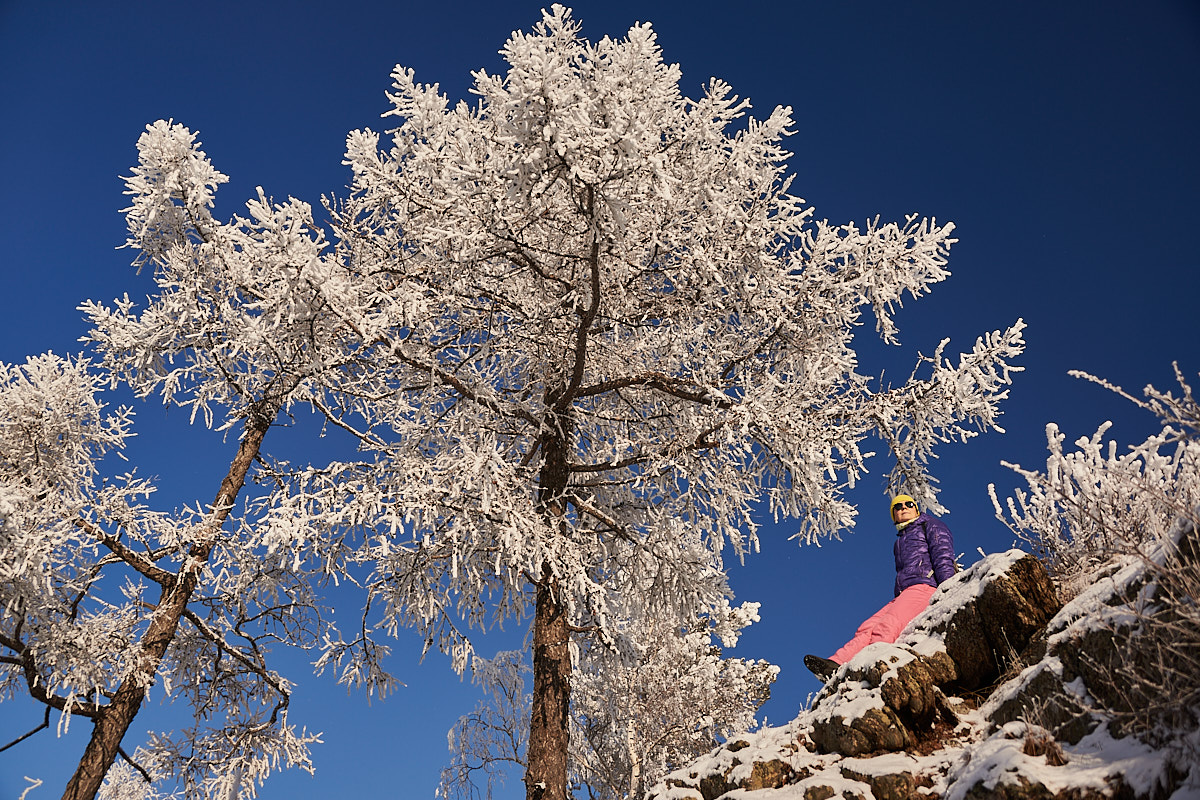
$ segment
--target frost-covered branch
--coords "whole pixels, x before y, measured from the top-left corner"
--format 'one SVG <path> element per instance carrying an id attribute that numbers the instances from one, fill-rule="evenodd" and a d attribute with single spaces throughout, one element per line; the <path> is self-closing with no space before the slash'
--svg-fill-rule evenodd
<path id="1" fill-rule="evenodd" d="M 1148 400 L 1135 399 L 1119 388 L 1083 373 L 1072 373 L 1112 390 L 1159 417 L 1163 429 L 1122 454 L 1115 441 L 1104 441 L 1111 423 L 1103 423 L 1092 436 L 1078 439 L 1072 452 L 1064 447 L 1065 437 L 1054 423 L 1047 424 L 1048 455 L 1044 472 L 1007 464 L 1025 480 L 1028 489 L 1019 490 L 1002 505 L 992 490 L 997 517 L 1047 561 L 1051 571 L 1064 581 L 1088 574 L 1100 564 L 1120 553 L 1135 553 L 1162 539 L 1178 520 L 1191 518 L 1200 504 L 1200 408 L 1176 364 L 1175 373 L 1182 394 L 1178 398 L 1149 386 L 1143 391 Z"/>
<path id="2" fill-rule="evenodd" d="M 132 550 L 117 538 L 112 536 L 83 519 L 75 519 L 74 524 L 92 536 L 123 563 L 129 566 L 148 579 L 162 586 L 172 583 L 176 577 L 174 573 L 156 566 L 153 561 Z"/>

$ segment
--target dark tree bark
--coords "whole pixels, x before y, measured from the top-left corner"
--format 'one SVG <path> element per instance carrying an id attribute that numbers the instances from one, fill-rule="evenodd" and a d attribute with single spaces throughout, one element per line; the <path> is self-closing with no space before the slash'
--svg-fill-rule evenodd
<path id="1" fill-rule="evenodd" d="M 538 588 L 535 611 L 533 649 L 533 693 L 530 735 L 527 754 L 528 767 L 525 779 L 527 800 L 566 800 L 568 796 L 567 785 L 571 665 L 566 610 L 557 599 L 557 580 L 546 576 Z"/>
<path id="2" fill-rule="evenodd" d="M 568 800 L 568 752 L 571 684 L 570 632 L 565 605 L 561 601 L 558 580 L 547 563 L 536 588 L 535 613 L 533 624 L 533 686 L 530 730 L 525 779 L 527 800 Z M 565 493 L 569 476 L 569 449 L 571 422 L 568 413 L 559 413 L 552 416 L 553 432 L 544 436 L 541 445 L 545 458 L 539 479 L 539 502 L 552 530 L 561 530 L 566 512 Z"/>

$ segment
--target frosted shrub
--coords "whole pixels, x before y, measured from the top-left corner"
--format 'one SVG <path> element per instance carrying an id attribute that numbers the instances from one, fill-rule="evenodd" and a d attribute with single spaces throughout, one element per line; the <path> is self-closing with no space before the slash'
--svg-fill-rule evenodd
<path id="1" fill-rule="evenodd" d="M 1074 452 L 1063 452 L 1063 437 L 1054 425 L 1048 426 L 1049 456 L 1045 473 L 1009 465 L 1026 479 L 1029 488 L 1007 500 L 1008 526 L 1044 559 L 1062 587 L 1094 582 L 1098 570 L 1113 560 L 1144 567 L 1144 585 L 1129 587 L 1126 611 L 1111 630 L 1114 646 L 1082 654 L 1090 692 L 1112 721 L 1115 731 L 1134 731 L 1159 744 L 1192 749 L 1182 757 L 1195 759 L 1195 737 L 1179 737 L 1179 731 L 1195 729 L 1200 718 L 1200 537 L 1196 531 L 1200 505 L 1200 407 L 1176 365 L 1180 397 L 1146 386 L 1144 401 L 1090 375 L 1076 373 L 1114 391 L 1160 418 L 1163 430 L 1120 455 L 1115 442 L 1101 442 L 1110 424 L 1102 425 L 1094 436 L 1078 439 Z M 998 517 L 1005 521 L 1004 512 L 991 487 Z"/>
<path id="2" fill-rule="evenodd" d="M 1130 686 L 1143 701 L 1131 703 L 1119 717 L 1135 729 L 1147 731 L 1162 743 L 1175 741 L 1174 731 L 1195 728 L 1200 721 L 1200 539 L 1194 514 L 1180 520 L 1175 546 L 1167 547 L 1161 568 L 1152 569 L 1155 590 L 1152 603 L 1139 612 L 1139 634 L 1135 640 L 1139 658 L 1119 661 L 1113 672 L 1116 686 Z M 1191 757 L 1199 757 L 1196 738 L 1190 740 Z"/>
<path id="3" fill-rule="evenodd" d="M 1076 450 L 1068 452 L 1063 449 L 1064 436 L 1053 422 L 1046 426 L 1049 454 L 1044 473 L 1005 463 L 1028 481 L 1028 491 L 1017 490 L 1002 508 L 993 487 L 989 487 L 998 518 L 1043 559 L 1061 587 L 1086 576 L 1115 554 L 1145 554 L 1147 546 L 1163 539 L 1178 518 L 1194 518 L 1200 499 L 1200 411 L 1189 386 L 1176 366 L 1176 378 L 1183 392 L 1179 398 L 1147 385 L 1143 401 L 1098 378 L 1077 371 L 1072 374 L 1102 385 L 1159 417 L 1163 424 L 1162 430 L 1121 455 L 1116 442 L 1102 439 L 1112 424 L 1105 422 L 1094 435 L 1076 440 Z"/>

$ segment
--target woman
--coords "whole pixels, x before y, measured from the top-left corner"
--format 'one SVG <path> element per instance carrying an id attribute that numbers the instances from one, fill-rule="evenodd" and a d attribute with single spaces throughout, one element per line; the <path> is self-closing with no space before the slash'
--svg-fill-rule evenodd
<path id="1" fill-rule="evenodd" d="M 869 644 L 877 642 L 894 642 L 909 622 L 925 609 L 939 584 L 956 572 L 953 538 L 949 529 L 941 520 L 920 512 L 914 499 L 901 493 L 891 501 L 891 515 L 897 531 L 894 549 L 896 572 L 894 599 L 860 625 L 854 637 L 828 659 L 809 654 L 804 657 L 804 664 L 823 681 L 827 681 L 837 669 Z"/>

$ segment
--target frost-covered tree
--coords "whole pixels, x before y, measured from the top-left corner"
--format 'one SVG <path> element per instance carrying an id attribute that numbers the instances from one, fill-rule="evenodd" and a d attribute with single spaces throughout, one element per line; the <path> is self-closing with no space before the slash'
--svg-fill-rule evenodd
<path id="1" fill-rule="evenodd" d="M 322 254 L 326 244 L 303 203 L 271 204 L 261 196 L 248 204 L 249 216 L 222 225 L 211 217 L 214 190 L 224 181 L 184 127 L 159 121 L 139 139 L 139 164 L 127 180 L 129 240 L 137 265 L 152 268 L 157 292 L 139 312 L 127 296 L 111 307 L 88 302 L 94 359 L 45 355 L 0 368 L 0 699 L 26 693 L 60 716 L 60 726 L 85 717 L 92 725 L 91 738 L 63 797 L 94 798 L 118 754 L 126 761 L 103 789 L 106 797 L 153 797 L 160 782 L 179 783 L 188 797 L 251 798 L 257 783 L 281 764 L 309 768 L 308 746 L 316 739 L 287 718 L 291 684 L 268 666 L 266 656 L 275 643 L 325 648 L 329 657 L 346 656 L 319 607 L 313 584 L 345 566 L 337 541 L 306 541 L 306 549 L 282 547 L 279 525 L 272 553 L 259 536 L 272 480 L 282 470 L 270 464 L 264 442 L 298 403 L 322 407 L 322 380 L 355 354 L 357 344 L 335 309 L 351 292 Z M 132 432 L 131 410 L 105 406 L 103 388 L 122 382 L 143 398 L 155 395 L 232 437 L 230 463 L 189 509 L 167 513 L 149 508 L 152 483 L 102 457 L 121 451 Z M 122 740 L 151 691 L 191 705 L 193 721 L 174 736 L 156 735 L 133 751 Z M 245 490 L 255 463 L 267 484 L 262 491 Z"/>
<path id="2" fill-rule="evenodd" d="M 581 649 L 574 675 L 569 769 L 573 788 L 599 800 L 637 797 L 667 773 L 717 746 L 721 740 L 756 727 L 755 713 L 768 698 L 779 669 L 765 661 L 723 657 L 722 648 L 734 647 L 742 630 L 757 618 L 758 604 L 747 603 L 737 608 L 725 607 L 718 616 L 696 619 L 688 629 L 677 630 L 655 618 L 639 617 L 622 630 L 633 654 L 595 643 Z M 472 680 L 483 688 L 486 698 L 449 733 L 453 764 L 443 771 L 442 796 L 469 798 L 479 794 L 489 798 L 509 766 L 526 766 L 525 745 L 532 696 L 526 692 L 527 663 L 520 652 L 507 651 L 492 659 L 474 659 Z"/>
<path id="3" fill-rule="evenodd" d="M 568 10 L 555 5 L 529 33 L 515 33 L 503 48 L 505 74 L 475 73 L 474 102 L 453 104 L 407 69 L 395 69 L 388 145 L 369 129 L 350 133 L 345 160 L 354 173 L 349 197 L 330 207 L 341 260 L 373 295 L 343 316 L 373 355 L 346 375 L 337 409 L 367 455 L 358 462 L 297 477 L 294 501 L 280 501 L 274 512 L 281 525 L 304 517 L 311 535 L 351 527 L 362 529 L 373 572 L 371 603 L 389 626 L 412 625 L 464 670 L 472 657 L 467 627 L 531 614 L 533 689 L 525 782 L 528 797 L 566 800 L 571 686 L 579 636 L 620 648 L 623 620 L 653 616 L 681 629 L 728 600 L 722 550 L 741 556 L 756 546 L 752 507 L 764 497 L 775 514 L 797 520 L 797 537 L 808 542 L 852 526 L 855 512 L 842 493 L 862 476 L 872 435 L 886 441 L 897 461 L 891 477 L 933 510 L 939 509 L 926 466 L 936 445 L 993 428 L 1021 342 L 1022 325 L 985 335 L 953 364 L 938 347 L 901 386 L 879 386 L 858 373 L 852 336 L 869 313 L 885 342 L 896 342 L 893 308 L 944 279 L 953 226 L 913 216 L 901 223 L 827 224 L 791 193 L 783 140 L 793 132 L 789 109 L 778 108 L 761 121 L 718 79 L 694 100 L 680 93 L 678 67 L 665 63 L 650 25 L 635 25 L 624 39 L 585 40 Z"/>
<path id="4" fill-rule="evenodd" d="M 391 684 L 373 635 L 412 626 L 464 670 L 472 657 L 468 628 L 531 615 L 532 702 L 525 781 L 528 796 L 566 800 L 572 675 L 581 644 L 638 652 L 623 632 L 631 619 L 656 618 L 680 630 L 728 603 L 723 548 L 740 557 L 757 545 L 751 510 L 762 498 L 808 542 L 852 526 L 855 512 L 842 493 L 863 475 L 870 437 L 880 437 L 897 461 L 888 480 L 938 510 L 926 463 L 937 445 L 995 427 L 1023 325 L 985 335 L 954 364 L 938 348 L 899 386 L 878 385 L 858 373 L 852 335 L 869 314 L 885 342 L 897 341 L 894 307 L 944 279 L 953 226 L 912 216 L 901 223 L 827 224 L 791 194 L 783 140 L 793 132 L 787 108 L 755 120 L 727 85 L 714 79 L 696 100 L 681 95 L 677 67 L 664 63 L 650 25 L 636 25 L 623 40 L 586 41 L 568 11 L 556 5 L 532 31 L 505 44 L 506 74 L 476 73 L 476 102 L 453 105 L 406 69 L 395 70 L 390 148 L 371 130 L 350 133 L 345 159 L 354 174 L 349 196 L 328 202 L 333 235 L 325 237 L 305 203 L 251 200 L 247 217 L 220 224 L 211 214 L 213 191 L 223 181 L 184 128 L 160 121 L 139 142 L 141 162 L 128 182 L 130 243 L 159 286 L 147 306 L 90 304 L 92 360 L 44 358 L 5 368 L 4 407 L 2 626 L 2 696 L 21 688 L 64 715 L 89 717 L 94 733 L 67 796 L 93 796 L 151 686 L 194 704 L 196 724 L 178 739 L 155 738 L 131 758 L 146 779 L 179 779 L 192 795 L 246 796 L 275 763 L 306 764 L 308 736 L 287 722 L 287 682 L 265 665 L 269 641 L 321 647 L 320 666 L 337 668 L 340 680 L 386 691 Z M 237 435 L 237 449 L 215 491 L 184 513 L 147 509 L 148 482 L 101 472 L 99 458 L 128 437 L 128 413 L 104 411 L 96 389 L 115 382 L 190 410 L 192 418 Z M 360 456 L 296 469 L 270 460 L 262 442 L 297 404 L 308 406 L 358 441 Z M 319 614 L 313 582 L 358 568 L 370 571 L 363 625 L 347 642 Z M 262 490 L 244 488 L 256 463 Z"/>
<path id="5" fill-rule="evenodd" d="M 501 651 L 491 659 L 473 657 L 471 667 L 472 683 L 480 688 L 484 695 L 472 712 L 461 717 L 447 735 L 452 762 L 443 769 L 437 793 L 439 797 L 466 800 L 482 797 L 491 800 L 496 789 L 503 785 L 509 770 L 526 767 L 526 746 L 529 728 L 532 697 L 527 690 L 527 677 L 531 670 L 523 651 Z"/>
<path id="6" fill-rule="evenodd" d="M 722 648 L 734 648 L 743 629 L 758 618 L 758 603 L 745 603 L 737 608 L 725 607 L 712 617 L 697 618 L 686 630 L 674 630 L 656 618 L 639 618 L 625 633 L 634 652 L 632 657 L 595 643 L 585 649 L 575 676 L 572 742 L 572 771 L 575 783 L 587 787 L 588 797 L 604 800 L 639 797 L 669 772 L 685 765 L 730 737 L 754 729 L 757 711 L 768 698 L 779 668 L 765 661 L 724 657 Z"/>

